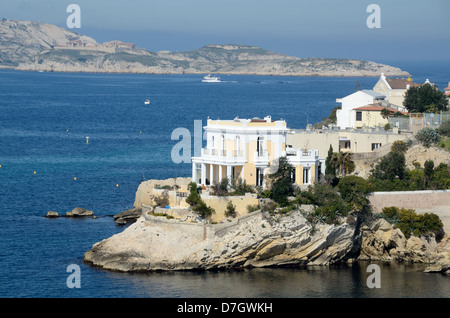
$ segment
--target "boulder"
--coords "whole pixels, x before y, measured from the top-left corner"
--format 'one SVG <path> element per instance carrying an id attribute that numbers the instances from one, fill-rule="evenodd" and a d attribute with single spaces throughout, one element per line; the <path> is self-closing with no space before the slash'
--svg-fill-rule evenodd
<path id="1" fill-rule="evenodd" d="M 54 211 L 48 211 L 46 215 L 47 218 L 58 218 L 59 216 L 58 212 Z"/>
<path id="2" fill-rule="evenodd" d="M 85 208 L 79 207 L 75 207 L 71 212 L 67 212 L 66 215 L 68 217 L 92 217 L 94 214 L 94 212 L 90 210 L 86 210 Z"/>
<path id="3" fill-rule="evenodd" d="M 117 214 L 113 216 L 115 222 L 121 225 L 124 225 L 128 223 L 132 223 L 136 221 L 142 214 L 142 209 L 140 208 L 134 208 L 132 209 L 128 209 Z"/>

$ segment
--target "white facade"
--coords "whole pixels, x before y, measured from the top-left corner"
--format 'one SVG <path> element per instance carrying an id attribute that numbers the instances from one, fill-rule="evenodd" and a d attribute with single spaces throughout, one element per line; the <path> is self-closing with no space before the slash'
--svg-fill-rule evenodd
<path id="1" fill-rule="evenodd" d="M 343 98 L 336 99 L 336 102 L 341 103 L 341 109 L 337 110 L 336 114 L 337 120 L 336 124 L 340 129 L 353 128 L 355 127 L 355 116 L 352 116 L 353 109 L 375 103 L 379 101 L 383 101 L 386 97 L 372 90 L 361 90 L 354 93 Z"/>
<path id="2" fill-rule="evenodd" d="M 309 184 L 317 180 L 318 174 L 317 169 L 319 161 L 317 151 L 312 150 L 299 152 L 294 149 L 286 149 L 286 135 L 289 131 L 284 120 L 272 121 L 271 117 L 267 116 L 263 119 L 242 119 L 236 118 L 232 120 L 209 120 L 204 128 L 206 136 L 207 144 L 201 151 L 201 156 L 192 158 L 192 178 L 195 183 L 206 186 L 218 183 L 225 177 L 229 179 L 241 178 L 251 185 L 259 185 L 265 187 L 266 175 L 276 168 L 276 159 L 285 156 L 298 170 L 300 164 L 307 169 L 312 169 L 305 180 Z"/>

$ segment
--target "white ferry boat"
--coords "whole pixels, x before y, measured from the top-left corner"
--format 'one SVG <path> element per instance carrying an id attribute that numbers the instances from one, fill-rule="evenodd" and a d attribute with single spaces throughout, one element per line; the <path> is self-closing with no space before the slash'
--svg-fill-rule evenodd
<path id="1" fill-rule="evenodd" d="M 204 76 L 202 82 L 221 82 L 221 81 L 220 77 L 212 76 L 210 75 L 212 74 L 207 74 L 209 75 Z"/>

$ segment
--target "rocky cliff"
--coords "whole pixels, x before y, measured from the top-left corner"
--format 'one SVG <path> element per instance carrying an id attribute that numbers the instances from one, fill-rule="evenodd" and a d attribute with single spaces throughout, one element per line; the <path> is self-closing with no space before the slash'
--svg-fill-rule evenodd
<path id="1" fill-rule="evenodd" d="M 401 231 L 383 219 L 374 220 L 362 226 L 358 226 L 359 222 L 353 215 L 341 220 L 339 225 L 332 225 L 321 223 L 311 224 L 304 216 L 303 211 L 295 211 L 288 215 L 272 215 L 268 213 L 253 212 L 251 216 L 231 225 L 213 225 L 189 224 L 196 227 L 195 231 L 187 228 L 187 222 L 144 214 L 137 221 L 122 232 L 95 244 L 83 257 L 86 262 L 109 270 L 129 272 L 138 271 L 171 270 L 198 270 L 251 267 L 318 265 L 329 265 L 341 262 L 361 260 L 423 263 L 428 264 L 426 272 L 450 273 L 450 240 L 447 235 L 438 243 L 434 237 L 414 237 L 406 238 Z"/>
<path id="2" fill-rule="evenodd" d="M 20 70 L 76 72 L 99 72 L 165 74 L 203 74 L 207 73 L 228 74 L 275 75 L 290 76 L 379 76 L 382 72 L 387 76 L 408 76 L 407 72 L 395 67 L 368 61 L 345 59 L 321 58 L 302 58 L 284 55 L 255 46 L 241 45 L 207 45 L 197 50 L 181 52 L 171 52 L 167 51 L 151 52 L 134 47 L 122 47 L 116 50 L 105 44 L 99 44 L 93 39 L 53 25 L 34 22 L 3 19 L 0 23 L 0 67 L 14 68 Z"/>
<path id="3" fill-rule="evenodd" d="M 239 223 L 222 235 L 215 234 L 204 237 L 189 234 L 177 221 L 171 220 L 166 221 L 161 217 L 142 217 L 135 223 L 122 232 L 96 244 L 85 255 L 85 261 L 109 270 L 126 271 L 175 270 L 207 269 L 299 265 L 329 265 L 340 261 L 348 257 L 353 249 L 355 237 L 355 222 L 344 222 L 340 225 L 330 225 L 322 224 L 316 225 L 314 229 L 301 213 L 297 211 L 288 216 L 280 217 L 274 217 L 264 213 L 258 213 L 253 217 L 244 222 Z"/>

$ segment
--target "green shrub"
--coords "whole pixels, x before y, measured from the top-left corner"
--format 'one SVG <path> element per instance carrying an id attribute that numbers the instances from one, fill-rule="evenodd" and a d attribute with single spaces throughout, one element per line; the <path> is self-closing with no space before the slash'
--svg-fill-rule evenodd
<path id="1" fill-rule="evenodd" d="M 236 217 L 237 211 L 236 213 L 236 208 L 231 201 L 228 201 L 227 206 L 225 212 L 225 216 L 228 217 Z"/>
<path id="2" fill-rule="evenodd" d="M 300 204 L 315 204 L 314 211 L 311 215 L 315 218 L 328 224 L 335 224 L 340 216 L 345 216 L 353 210 L 353 206 L 344 200 L 335 188 L 327 184 L 323 185 L 317 183 L 312 186 L 310 186 L 307 191 L 304 191 L 297 195 L 297 202 Z"/>
<path id="3" fill-rule="evenodd" d="M 440 139 L 440 137 L 438 133 L 435 129 L 427 127 L 419 131 L 416 135 L 416 139 L 422 143 L 427 148 L 435 144 L 439 143 Z"/>
<path id="4" fill-rule="evenodd" d="M 371 188 L 369 184 L 364 178 L 358 176 L 350 175 L 352 176 L 347 176 L 341 179 L 338 185 L 339 192 L 344 200 L 349 203 L 353 205 L 355 209 L 360 210 L 366 205 L 369 204 L 368 196 L 371 191 Z"/>
<path id="5" fill-rule="evenodd" d="M 416 236 L 429 235 L 435 235 L 437 240 L 442 239 L 443 230 L 443 223 L 436 214 L 430 213 L 418 214 L 412 209 L 407 209 L 395 207 L 384 207 L 381 214 L 389 223 L 393 224 L 402 231 L 406 238 L 408 238 L 412 235 Z"/>
<path id="6" fill-rule="evenodd" d="M 447 120 L 442 122 L 437 130 L 437 132 L 441 135 L 446 137 L 450 137 L 450 120 Z"/>
<path id="7" fill-rule="evenodd" d="M 399 140 L 398 140 L 394 142 L 391 147 L 391 151 L 400 152 L 405 153 L 407 151 L 408 147 L 407 143 L 403 141 Z"/>

